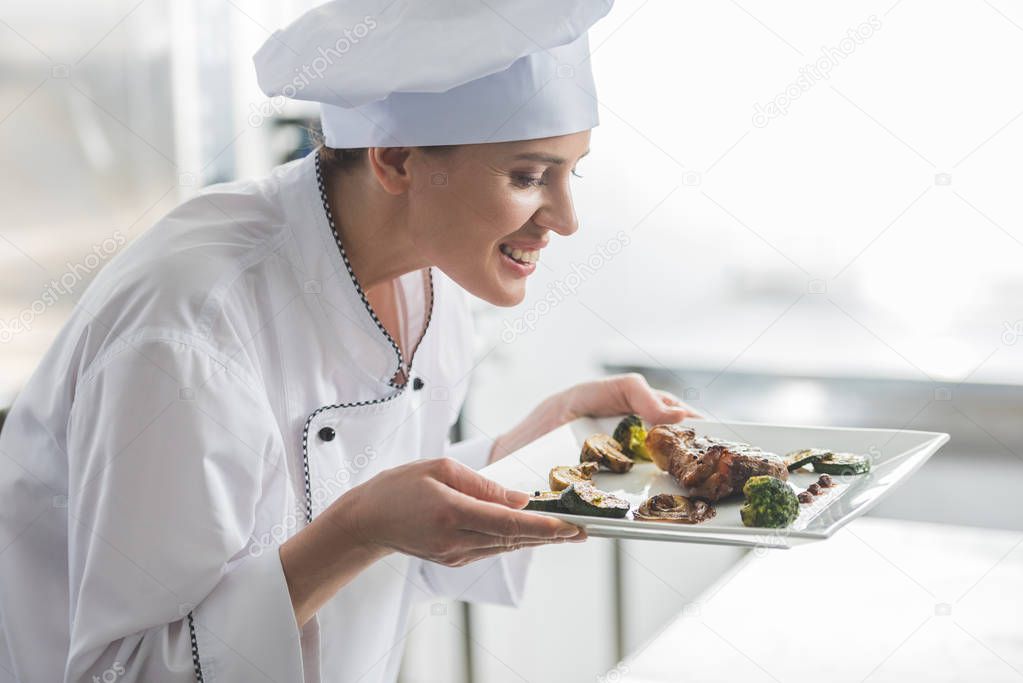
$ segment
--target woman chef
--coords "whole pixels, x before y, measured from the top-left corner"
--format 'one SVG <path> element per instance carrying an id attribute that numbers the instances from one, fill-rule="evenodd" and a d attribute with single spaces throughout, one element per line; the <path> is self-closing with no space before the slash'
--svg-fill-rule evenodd
<path id="1" fill-rule="evenodd" d="M 430 0 L 337 0 L 312 11 L 269 39 L 255 57 L 261 87 L 268 93 L 320 101 L 326 147 L 255 180 L 210 187 L 166 216 L 108 264 L 91 285 L 16 402 L 0 439 L 0 678 L 27 682 L 79 681 L 360 682 L 396 680 L 410 604 L 433 596 L 516 604 L 523 588 L 528 553 L 504 551 L 585 537 L 575 526 L 522 510 L 527 495 L 501 488 L 473 471 L 577 416 L 637 412 L 649 421 L 675 422 L 690 414 L 678 400 L 631 375 L 578 385 L 545 400 L 522 423 L 499 436 L 450 445 L 446 437 L 462 405 L 473 364 L 466 292 L 503 307 L 517 304 L 551 234 L 570 236 L 577 228 L 568 182 L 597 122 L 585 30 L 608 11 L 612 0 Z"/>

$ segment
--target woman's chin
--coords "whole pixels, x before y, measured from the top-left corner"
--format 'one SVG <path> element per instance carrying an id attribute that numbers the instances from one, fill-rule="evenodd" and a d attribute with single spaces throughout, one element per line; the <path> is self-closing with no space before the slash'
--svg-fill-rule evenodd
<path id="1" fill-rule="evenodd" d="M 510 280 L 499 277 L 489 283 L 484 292 L 473 294 L 493 305 L 501 307 L 513 307 L 523 302 L 526 296 L 526 282 L 520 279 Z"/>
<path id="2" fill-rule="evenodd" d="M 503 273 L 485 272 L 466 273 L 446 270 L 442 267 L 445 273 L 460 286 L 472 295 L 495 306 L 504 307 L 510 307 L 515 306 L 523 302 L 526 296 L 526 279 L 521 277 L 506 277 Z"/>
<path id="3" fill-rule="evenodd" d="M 495 289 L 493 297 L 486 297 L 486 300 L 493 305 L 503 307 L 513 307 L 523 302 L 526 295 L 526 291 L 525 282 L 510 284 L 502 283 Z"/>

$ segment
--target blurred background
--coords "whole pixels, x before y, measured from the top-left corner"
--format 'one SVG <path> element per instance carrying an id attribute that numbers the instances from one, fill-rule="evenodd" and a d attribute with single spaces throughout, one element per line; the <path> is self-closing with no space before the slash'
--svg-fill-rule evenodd
<path id="1" fill-rule="evenodd" d="M 1006 0 L 764 3 L 620 0 L 590 36 L 602 118 L 574 186 L 581 231 L 547 249 L 524 303 L 511 310 L 476 304 L 479 364 L 461 423 L 463 434 L 498 434 L 554 390 L 609 372 L 637 371 L 714 419 L 945 431 L 952 441 L 911 480 L 871 513 L 903 530 L 919 522 L 933 533 L 996 539 L 995 567 L 1020 566 L 1023 520 L 1023 238 L 1023 8 Z M 255 175 L 308 151 L 317 110 L 308 104 L 269 101 L 256 87 L 250 56 L 271 32 L 314 3 L 258 0 L 95 0 L 89 4 L 16 0 L 0 9 L 0 283 L 0 405 L 10 405 L 92 277 L 110 257 L 188 195 L 211 183 Z M 620 680 L 631 673 L 615 663 L 641 649 L 745 560 L 746 550 L 600 540 L 537 551 L 525 604 L 518 610 L 445 603 L 423 605 L 405 642 L 404 681 Z M 1018 636 L 977 652 L 1009 679 L 1023 678 L 1023 645 Z M 571 601 L 579 628 L 567 628 L 557 614 Z"/>

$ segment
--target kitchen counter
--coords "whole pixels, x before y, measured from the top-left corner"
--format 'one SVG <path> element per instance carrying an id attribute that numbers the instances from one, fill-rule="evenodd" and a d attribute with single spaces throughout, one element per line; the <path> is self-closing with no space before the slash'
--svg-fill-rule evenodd
<path id="1" fill-rule="evenodd" d="M 786 683 L 833 681 L 1020 681 L 1023 677 L 1023 537 L 1021 532 L 861 517 L 827 541 L 783 551 L 754 550 L 722 578 L 686 605 L 681 615 L 605 675 L 603 680 L 642 683 L 690 681 L 782 681 Z"/>

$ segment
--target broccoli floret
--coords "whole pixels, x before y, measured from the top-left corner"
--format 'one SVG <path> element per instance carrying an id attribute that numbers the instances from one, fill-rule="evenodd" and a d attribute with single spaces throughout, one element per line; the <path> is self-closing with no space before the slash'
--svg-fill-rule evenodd
<path id="1" fill-rule="evenodd" d="M 740 511 L 744 526 L 777 528 L 788 527 L 799 515 L 799 505 L 798 498 L 786 482 L 769 476 L 754 476 L 749 479 L 743 487 L 743 492 L 747 499 Z"/>
<path id="2" fill-rule="evenodd" d="M 650 461 L 652 458 L 645 444 L 647 432 L 639 415 L 631 414 L 622 419 L 614 430 L 613 437 L 621 446 L 623 452 L 632 459 L 638 459 Z"/>

